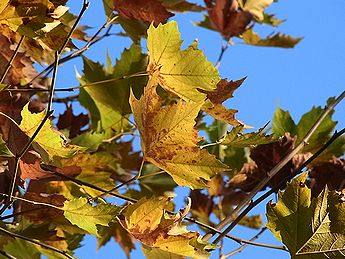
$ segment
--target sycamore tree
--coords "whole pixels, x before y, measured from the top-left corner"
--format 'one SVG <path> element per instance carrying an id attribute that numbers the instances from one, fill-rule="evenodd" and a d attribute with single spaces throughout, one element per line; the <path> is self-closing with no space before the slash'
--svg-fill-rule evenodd
<path id="1" fill-rule="evenodd" d="M 343 258 L 345 251 L 345 143 L 344 130 L 335 131 L 337 122 L 332 119 L 334 108 L 343 98 L 345 93 L 329 98 L 325 107 L 314 107 L 305 113 L 299 121 L 294 121 L 289 112 L 278 108 L 270 122 L 257 131 L 236 116 L 237 110 L 223 105 L 245 81 L 245 77 L 231 80 L 220 76 L 218 69 L 224 53 L 234 41 L 253 46 L 292 48 L 302 39 L 276 32 L 264 38 L 255 31 L 261 25 L 276 27 L 283 23 L 275 15 L 265 12 L 274 0 L 205 0 L 201 5 L 182 0 L 103 0 L 105 24 L 93 35 L 89 35 L 82 19 L 90 4 L 102 4 L 83 1 L 79 14 L 72 14 L 69 10 L 67 0 L 5 0 L 0 2 L 0 199 L 1 203 L 0 258 L 74 258 L 74 250 L 78 248 L 85 235 L 97 236 L 99 249 L 113 237 L 128 256 L 138 245 L 147 258 L 208 258 L 222 248 L 224 259 L 242 250 L 247 245 L 263 246 L 287 251 L 294 258 Z M 196 40 L 183 50 L 178 24 L 173 18 L 176 12 L 202 12 L 205 20 L 194 23 L 206 30 L 214 30 L 221 34 L 225 42 L 216 64 L 211 63 L 199 48 Z M 114 63 L 108 55 L 106 65 L 87 58 L 87 50 L 107 37 L 130 38 L 133 44 L 127 49 L 117 49 L 121 56 Z M 55 87 L 61 63 L 72 62 L 76 58 L 82 58 L 83 64 L 76 76 L 80 82 L 79 86 L 67 88 Z M 272 194 L 277 194 L 277 202 L 266 204 L 267 225 L 263 226 L 261 215 L 246 216 L 254 207 Z M 285 245 L 279 246 L 258 243 L 254 240 L 267 228 Z M 228 234 L 238 224 L 257 230 L 256 236 L 249 240 Z M 174 195 L 177 185 L 190 189 L 184 208 L 175 206 Z M 242 245 L 237 250 L 230 252 L 233 248 L 224 244 L 223 239 L 230 239 Z M 65 109 L 53 116 L 55 103 L 65 103 Z M 72 111 L 80 104 L 84 112 L 77 115 Z M 112 33 L 112 28 L 121 28 L 119 33 Z M 65 92 L 64 97 L 57 97 L 56 92 Z M 76 48 L 76 42 L 83 43 L 83 47 Z"/>

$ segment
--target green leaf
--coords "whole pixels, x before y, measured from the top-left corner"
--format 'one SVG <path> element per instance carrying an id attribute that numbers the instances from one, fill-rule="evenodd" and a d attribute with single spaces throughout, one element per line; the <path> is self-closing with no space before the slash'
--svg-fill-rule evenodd
<path id="1" fill-rule="evenodd" d="M 345 242 L 344 221 L 345 212 L 344 205 L 339 201 L 339 197 L 330 195 L 327 186 L 318 197 L 311 200 L 311 191 L 304 183 L 307 177 L 307 173 L 305 173 L 295 179 L 289 184 L 284 192 L 279 192 L 278 201 L 275 205 L 270 203 L 267 206 L 268 227 L 274 234 L 279 239 L 287 246 L 292 257 L 302 255 L 307 256 L 302 258 L 330 258 L 329 256 L 336 258 L 342 258 L 345 251 Z"/>
<path id="2" fill-rule="evenodd" d="M 86 198 L 78 198 L 65 202 L 62 208 L 64 211 L 64 216 L 73 224 L 85 230 L 91 234 L 98 236 L 97 225 L 109 226 L 107 225 L 113 221 L 116 216 L 120 213 L 122 208 L 109 204 L 100 204 L 96 206 L 91 205 Z"/>
<path id="3" fill-rule="evenodd" d="M 208 61 L 201 51 L 192 46 L 184 50 L 180 50 L 182 42 L 176 21 L 171 21 L 164 25 L 159 24 L 156 29 L 152 24 L 148 30 L 147 46 L 149 53 L 149 62 L 148 69 L 150 76 L 156 80 L 166 91 L 171 92 L 188 101 L 192 100 L 196 102 L 205 99 L 206 94 L 199 92 L 197 88 L 209 91 L 216 89 L 217 84 L 220 79 L 219 73 L 212 63 Z"/>
<path id="4" fill-rule="evenodd" d="M 327 142 L 330 137 L 332 132 L 337 124 L 338 123 L 332 120 L 332 114 L 328 114 L 324 119 L 316 130 L 311 137 L 308 144 L 303 149 L 304 153 L 308 152 L 312 152 L 318 149 L 322 145 Z M 297 125 L 297 139 L 296 143 L 298 144 L 304 137 L 320 116 L 324 110 L 320 107 L 313 107 L 310 111 L 304 114 L 300 120 Z"/>
<path id="5" fill-rule="evenodd" d="M 33 144 L 34 148 L 40 153 L 42 157 L 44 162 L 52 161 L 57 157 L 67 158 L 72 156 L 79 151 L 83 151 L 84 148 L 77 146 L 68 144 L 67 138 L 60 132 L 52 128 L 52 122 L 48 119 L 43 126 L 36 137 Z M 45 116 L 45 111 L 35 114 L 31 113 L 28 108 L 28 103 L 23 109 L 21 113 L 22 121 L 20 125 L 20 129 L 27 135 L 31 137 Z"/>
<path id="6" fill-rule="evenodd" d="M 242 38 L 246 44 L 255 46 L 270 47 L 292 48 L 300 41 L 303 39 L 301 38 L 293 37 L 288 35 L 277 33 L 273 35 L 271 35 L 265 38 L 262 38 L 256 33 L 251 29 L 248 29 L 242 34 Z"/>
<path id="7" fill-rule="evenodd" d="M 3 248 L 4 252 L 8 253 L 10 255 L 16 257 L 14 258 L 31 259 L 40 259 L 40 253 L 35 245 L 29 242 L 22 239 L 16 238 L 11 242 L 7 243 Z"/>
<path id="8" fill-rule="evenodd" d="M 1 133 L 0 136 L 0 157 L 11 157 L 15 156 L 13 154 L 8 148 L 6 144 L 2 138 Z"/>
<path id="9" fill-rule="evenodd" d="M 134 82 L 134 79 L 129 77 L 139 72 L 145 72 L 147 63 L 145 56 L 141 52 L 141 48 L 136 45 L 132 45 L 129 49 L 125 49 L 120 58 L 116 63 L 116 64 L 110 71 L 103 68 L 99 63 L 95 63 L 85 57 L 83 58 L 84 64 L 84 70 L 83 68 L 84 76 L 80 80 L 84 82 L 101 82 L 98 84 L 94 84 L 89 87 L 84 87 L 84 89 L 96 103 L 100 103 L 115 111 L 119 112 L 122 115 L 130 114 L 131 112 L 130 106 L 128 101 L 130 92 L 129 89 L 131 85 L 136 96 L 140 96 L 142 94 L 143 88 L 146 83 L 146 76 L 136 77 Z M 114 79 L 114 81 L 106 82 L 102 83 L 102 81 Z"/>
<path id="10" fill-rule="evenodd" d="M 275 112 L 272 121 L 272 131 L 274 136 L 278 137 L 282 136 L 287 132 L 288 132 L 293 136 L 297 135 L 296 127 L 295 123 L 291 117 L 290 113 L 281 109 L 278 107 Z"/>
<path id="11" fill-rule="evenodd" d="M 223 145 L 225 145 L 233 147 L 241 148 L 266 144 L 276 141 L 276 140 L 273 135 L 267 135 L 263 133 L 263 129 L 261 129 L 257 132 L 253 132 L 244 134 L 240 133 L 244 130 L 244 126 L 237 126 L 239 127 L 234 127 L 225 137 L 220 143 Z"/>

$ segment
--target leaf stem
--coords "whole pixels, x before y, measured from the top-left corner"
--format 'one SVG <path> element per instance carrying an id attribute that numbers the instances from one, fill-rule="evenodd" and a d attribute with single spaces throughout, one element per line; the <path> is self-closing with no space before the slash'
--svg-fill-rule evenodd
<path id="1" fill-rule="evenodd" d="M 4 81 L 6 77 L 6 76 L 10 69 L 15 58 L 16 57 L 20 47 L 25 37 L 26 36 L 22 35 L 18 44 L 17 45 L 17 46 L 12 56 L 7 64 L 7 65 L 2 75 L 1 76 L 0 83 L 1 85 Z"/>
<path id="2" fill-rule="evenodd" d="M 274 176 L 299 152 L 300 152 L 307 143 L 312 135 L 316 130 L 325 118 L 337 105 L 345 96 L 345 91 L 343 91 L 323 112 L 310 129 L 306 134 L 300 143 L 288 154 L 273 168 L 268 172 L 266 177 L 259 182 L 258 184 L 244 200 L 233 210 L 232 214 L 237 215 L 254 197 L 262 188 L 264 188 L 269 181 Z M 239 221 L 237 219 L 239 216 L 233 221 L 233 216 L 231 215 L 227 217 L 216 226 L 217 229 L 221 229 L 227 225 L 232 222 L 232 224 L 221 233 L 214 241 L 215 244 L 219 242 L 224 236 L 232 230 Z M 214 235 L 211 233 L 209 233 L 204 236 L 203 240 L 208 240 Z"/>

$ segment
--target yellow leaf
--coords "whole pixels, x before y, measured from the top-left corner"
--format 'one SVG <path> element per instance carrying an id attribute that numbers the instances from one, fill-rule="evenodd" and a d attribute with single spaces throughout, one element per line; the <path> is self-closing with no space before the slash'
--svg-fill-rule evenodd
<path id="1" fill-rule="evenodd" d="M 179 33 L 177 24 L 174 20 L 164 25 L 159 24 L 156 29 L 152 24 L 148 30 L 147 46 L 149 53 L 149 64 L 147 69 L 151 77 L 155 77 L 155 79 L 164 89 L 177 95 L 186 101 L 192 100 L 196 102 L 205 99 L 206 95 L 197 90 L 200 89 L 211 91 L 215 89 L 218 82 L 220 80 L 219 73 L 213 65 L 203 54 L 201 50 L 196 49 L 195 44 L 184 50 L 180 50 L 182 41 Z"/>
<path id="2" fill-rule="evenodd" d="M 142 149 L 146 160 L 154 164 L 169 173 L 177 184 L 189 187 L 193 189 L 207 187 L 207 182 L 216 174 L 227 169 L 227 166 L 222 163 L 204 149 L 200 149 L 197 144 L 202 138 L 197 135 L 197 131 L 194 129 L 195 119 L 199 112 L 203 102 L 186 102 L 181 100 L 175 104 L 171 104 L 161 107 L 161 103 L 159 97 L 156 92 L 155 82 L 151 78 L 144 90 L 144 94 L 139 101 L 131 93 L 130 102 L 136 123 L 140 132 Z"/>

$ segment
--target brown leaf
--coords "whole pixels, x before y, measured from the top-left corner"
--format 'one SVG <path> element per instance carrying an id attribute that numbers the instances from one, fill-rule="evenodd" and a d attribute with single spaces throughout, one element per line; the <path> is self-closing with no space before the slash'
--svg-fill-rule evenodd
<path id="1" fill-rule="evenodd" d="M 208 219 L 213 210 L 214 206 L 213 198 L 202 193 L 198 190 L 193 190 L 190 192 L 191 204 L 191 212 L 193 216 L 197 218 L 201 217 L 203 219 Z"/>
<path id="2" fill-rule="evenodd" d="M 263 179 L 272 168 L 280 162 L 282 158 L 290 152 L 293 148 L 294 143 L 295 139 L 291 138 L 289 134 L 287 134 L 277 141 L 268 144 L 260 145 L 251 149 L 250 156 L 254 162 L 244 164 L 240 172 L 236 175 L 230 180 L 230 185 L 241 189 L 244 191 L 249 192 Z M 271 187 L 275 186 L 284 178 L 293 172 L 297 167 L 297 161 L 295 165 L 292 161 L 290 161 L 268 182 L 267 186 Z M 285 185 L 280 187 L 285 189 Z"/>
<path id="3" fill-rule="evenodd" d="M 206 4 L 211 24 L 214 29 L 220 32 L 223 36 L 228 38 L 234 36 L 242 34 L 245 30 L 247 26 L 254 17 L 249 11 L 245 11 L 239 8 L 237 1 L 233 0 L 204 0 L 205 4 Z"/>
<path id="4" fill-rule="evenodd" d="M 234 126 L 239 126 L 244 124 L 235 118 L 235 115 L 238 111 L 234 109 L 227 109 L 221 104 L 228 99 L 233 97 L 233 93 L 243 82 L 247 78 L 243 78 L 236 81 L 228 81 L 225 79 L 223 79 L 218 82 L 217 87 L 215 91 L 206 91 L 201 89 L 197 89 L 201 92 L 207 94 L 207 99 L 208 99 L 207 103 L 203 109 L 207 113 L 217 119 L 228 123 Z"/>
<path id="5" fill-rule="evenodd" d="M 310 170 L 309 175 L 310 180 L 308 185 L 311 187 L 312 197 L 317 197 L 325 187 L 327 183 L 329 190 L 338 190 L 340 191 L 345 189 L 345 158 L 334 158 L 328 162 L 319 165 L 314 167 Z"/>
<path id="6" fill-rule="evenodd" d="M 216 90 L 212 91 L 208 91 L 201 89 L 197 89 L 201 92 L 207 94 L 207 98 L 214 104 L 220 104 L 227 100 L 228 99 L 233 97 L 233 94 L 236 89 L 245 81 L 246 77 L 236 81 L 227 81 L 226 79 L 222 79 L 218 82 Z"/>
<path id="7" fill-rule="evenodd" d="M 36 223 L 41 223 L 46 222 L 58 216 L 63 215 L 63 211 L 50 207 L 42 205 L 38 205 L 26 202 L 23 202 L 20 210 L 25 211 L 33 210 L 24 214 L 28 218 L 32 221 Z M 55 206 L 63 206 L 63 204 L 66 199 L 64 196 L 55 194 L 41 194 L 33 192 L 26 192 L 24 196 L 25 199 L 33 201 L 51 204 Z"/>
<path id="8" fill-rule="evenodd" d="M 160 0 L 114 0 L 114 8 L 119 14 L 121 16 L 128 19 L 133 19 L 151 23 L 152 21 L 156 26 L 160 23 L 165 23 L 169 17 L 173 16 L 173 13 L 167 11 Z"/>
<path id="9" fill-rule="evenodd" d="M 27 152 L 22 158 L 19 163 L 21 173 L 21 177 L 24 181 L 27 179 L 32 179 L 36 180 L 41 179 L 45 179 L 49 178 L 49 180 L 60 180 L 60 177 L 56 176 L 55 176 L 50 172 L 46 171 L 45 169 L 41 167 L 41 159 L 39 155 L 39 154 L 32 150 L 32 151 Z M 55 168 L 53 169 L 62 174 L 70 176 L 76 176 L 81 173 L 81 168 L 77 166 L 67 166 L 59 168 Z"/>
<path id="10" fill-rule="evenodd" d="M 85 114 L 81 113 L 77 116 L 73 114 L 72 106 L 69 105 L 63 114 L 60 115 L 57 124 L 57 128 L 60 130 L 65 129 L 69 129 L 69 138 L 73 138 L 80 134 L 82 132 L 81 128 L 89 124 L 89 116 Z"/>
<path id="11" fill-rule="evenodd" d="M 135 241 L 134 237 L 127 232 L 121 225 L 117 223 L 116 225 L 114 222 L 115 227 L 114 228 L 113 237 L 115 240 L 125 252 L 128 257 L 129 257 L 130 253 L 135 247 Z"/>

